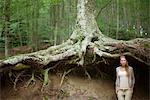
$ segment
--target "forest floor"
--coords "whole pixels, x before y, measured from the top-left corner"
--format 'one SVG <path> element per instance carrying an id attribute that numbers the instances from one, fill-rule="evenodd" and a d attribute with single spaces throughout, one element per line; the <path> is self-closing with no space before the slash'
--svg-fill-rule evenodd
<path id="1" fill-rule="evenodd" d="M 8 87 L 1 87 L 1 100 L 116 100 L 116 96 L 114 88 L 114 81 L 113 81 L 110 79 L 103 79 L 97 78 L 99 79 L 93 79 L 89 80 L 89 79 L 84 77 L 74 76 L 70 75 L 66 76 L 60 88 L 61 79 L 60 74 L 55 75 L 53 74 L 54 75 L 49 75 L 49 83 L 43 90 L 43 92 L 41 92 L 42 83 L 40 80 L 36 79 L 36 84 L 34 85 L 29 85 L 29 87 L 25 87 L 27 81 L 18 82 L 17 86 L 17 90 L 18 91 L 14 90 L 13 85 L 8 83 L 4 85 Z M 138 89 L 134 89 L 133 100 L 149 100 L 148 97 L 147 93 L 146 93 L 143 91 Z"/>

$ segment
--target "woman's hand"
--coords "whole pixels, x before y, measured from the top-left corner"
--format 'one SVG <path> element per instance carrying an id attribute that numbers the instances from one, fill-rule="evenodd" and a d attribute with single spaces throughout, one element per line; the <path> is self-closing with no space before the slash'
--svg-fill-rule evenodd
<path id="1" fill-rule="evenodd" d="M 116 95 L 118 93 L 119 87 L 116 87 Z"/>
<path id="2" fill-rule="evenodd" d="M 133 92 L 133 88 L 129 88 L 129 90 Z"/>

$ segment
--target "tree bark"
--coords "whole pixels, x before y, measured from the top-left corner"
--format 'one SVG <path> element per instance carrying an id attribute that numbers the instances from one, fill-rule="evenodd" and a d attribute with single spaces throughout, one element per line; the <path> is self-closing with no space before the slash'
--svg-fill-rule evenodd
<path id="1" fill-rule="evenodd" d="M 47 65 L 51 62 L 56 61 L 63 60 L 67 58 L 71 57 L 70 62 L 70 63 L 77 64 L 84 66 L 85 62 L 85 58 L 88 50 L 92 50 L 91 51 L 94 56 L 95 54 L 102 58 L 106 59 L 109 58 L 117 58 L 121 55 L 119 54 L 122 53 L 125 55 L 128 55 L 136 59 L 136 60 L 146 64 L 150 67 L 149 59 L 150 61 L 149 50 L 150 52 L 149 46 L 150 48 L 150 40 L 149 38 L 145 39 L 140 39 L 140 38 L 128 41 L 118 40 L 113 39 L 102 34 L 103 33 L 99 30 L 94 14 L 95 13 L 93 3 L 95 2 L 92 0 L 78 0 L 77 9 L 77 18 L 75 27 L 76 27 L 73 32 L 69 39 L 65 42 L 59 45 L 53 46 L 45 50 L 41 50 L 36 52 L 11 57 L 5 60 L 1 60 L 0 63 L 0 73 L 9 69 L 13 69 L 17 64 L 22 63 L 28 65 L 29 65 L 33 68 L 42 68 Z"/>
<path id="2" fill-rule="evenodd" d="M 119 0 L 117 0 L 117 20 L 116 24 L 117 22 L 116 33 L 116 39 L 118 39 L 118 35 L 119 27 Z"/>
<path id="3" fill-rule="evenodd" d="M 11 7 L 10 9 L 11 0 L 5 0 L 4 3 L 4 17 L 5 23 L 4 30 L 5 44 L 5 57 L 8 57 L 9 56 L 8 52 L 9 54 L 8 49 L 9 44 L 8 46 L 9 42 L 10 26 L 10 13 L 11 9 L 10 11 Z"/>

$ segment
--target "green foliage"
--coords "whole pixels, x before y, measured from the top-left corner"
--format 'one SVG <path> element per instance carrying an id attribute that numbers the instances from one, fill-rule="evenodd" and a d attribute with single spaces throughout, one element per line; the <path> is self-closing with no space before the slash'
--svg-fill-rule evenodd
<path id="1" fill-rule="evenodd" d="M 58 4 L 61 4 L 63 2 L 63 0 L 43 0 L 42 4 L 43 3 L 43 8 L 42 9 L 43 9 L 43 11 L 46 11 L 44 9 L 48 9 L 49 8 L 49 6 L 58 5 Z M 43 9 L 43 8 L 45 8 Z"/>
<path id="2" fill-rule="evenodd" d="M 55 30 L 56 24 L 55 26 L 56 20 L 58 24 L 57 29 L 57 44 L 59 44 L 66 40 L 68 38 L 72 31 L 72 26 L 74 25 L 76 17 L 76 0 L 71 1 L 69 0 L 22 0 L 12 0 L 11 2 L 10 9 L 11 7 L 10 19 L 10 23 L 9 21 L 10 26 L 9 28 L 10 32 L 8 36 L 9 42 L 9 49 L 13 48 L 14 47 L 25 45 L 29 45 L 31 46 L 33 45 L 38 46 L 38 44 L 40 44 L 45 41 L 51 44 L 55 43 L 54 42 Z M 6 22 L 4 19 L 2 19 L 0 25 L 0 50 L 3 51 L 4 51 L 4 47 L 5 43 L 4 34 L 2 34 L 3 29 Z M 5 0 L 1 0 L 0 3 L 0 16 L 3 16 L 5 12 L 4 12 Z M 4 17 L 0 17 L 1 18 L 3 18 Z"/>
<path id="3" fill-rule="evenodd" d="M 103 8 L 103 9 L 100 14 L 97 18 L 98 25 L 103 33 L 104 34 L 108 35 L 109 37 L 116 38 L 117 26 L 117 16 L 118 14 L 119 16 L 119 27 L 117 35 L 118 35 L 118 39 L 128 40 L 140 37 L 143 38 L 145 38 L 150 37 L 149 26 L 149 8 L 149 0 L 129 0 L 119 0 L 119 4 L 117 5 L 117 0 L 96 0 L 97 8 L 98 11 Z M 117 14 L 117 6 L 119 7 L 119 13 Z M 108 6 L 104 6 L 107 5 L 108 3 Z"/>
<path id="4" fill-rule="evenodd" d="M 11 31 L 8 35 L 9 45 L 8 44 L 9 49 L 13 48 L 14 47 L 26 45 L 30 45 L 30 46 L 34 45 L 38 48 L 40 44 L 44 42 L 52 44 L 54 44 L 55 36 L 57 37 L 57 44 L 59 44 L 66 40 L 71 34 L 73 30 L 73 28 L 75 24 L 77 8 L 77 0 L 11 0 L 10 9 L 11 9 L 10 14 L 10 22 L 6 22 L 4 18 L 4 14 L 9 13 L 4 11 L 5 4 L 5 0 L 0 0 L 0 51 L 4 51 L 5 44 L 4 29 L 5 23 L 10 24 L 10 27 L 7 29 Z M 150 1 L 148 0 L 119 0 L 119 5 L 118 6 L 116 1 L 117 0 L 95 0 L 96 2 L 96 9 L 97 11 L 101 11 L 100 15 L 97 18 L 97 22 L 99 27 L 103 34 L 107 35 L 113 38 L 116 38 L 117 26 L 117 10 L 116 12 L 117 5 L 119 8 L 119 20 L 118 39 L 122 39 L 127 40 L 139 37 L 145 38 L 150 37 L 149 26 L 149 19 L 150 21 L 149 12 L 149 5 Z M 78 38 L 82 40 L 83 37 Z M 57 27 L 56 25 L 57 22 Z"/>
<path id="5" fill-rule="evenodd" d="M 54 5 L 62 2 L 64 0 L 49 0 L 50 4 Z"/>

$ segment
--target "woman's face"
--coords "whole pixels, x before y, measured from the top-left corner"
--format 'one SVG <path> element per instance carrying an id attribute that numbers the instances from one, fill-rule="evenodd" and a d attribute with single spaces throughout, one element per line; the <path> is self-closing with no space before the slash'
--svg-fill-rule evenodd
<path id="1" fill-rule="evenodd" d="M 120 64 L 123 66 L 125 66 L 127 62 L 125 58 L 123 57 L 121 57 L 120 60 Z"/>

